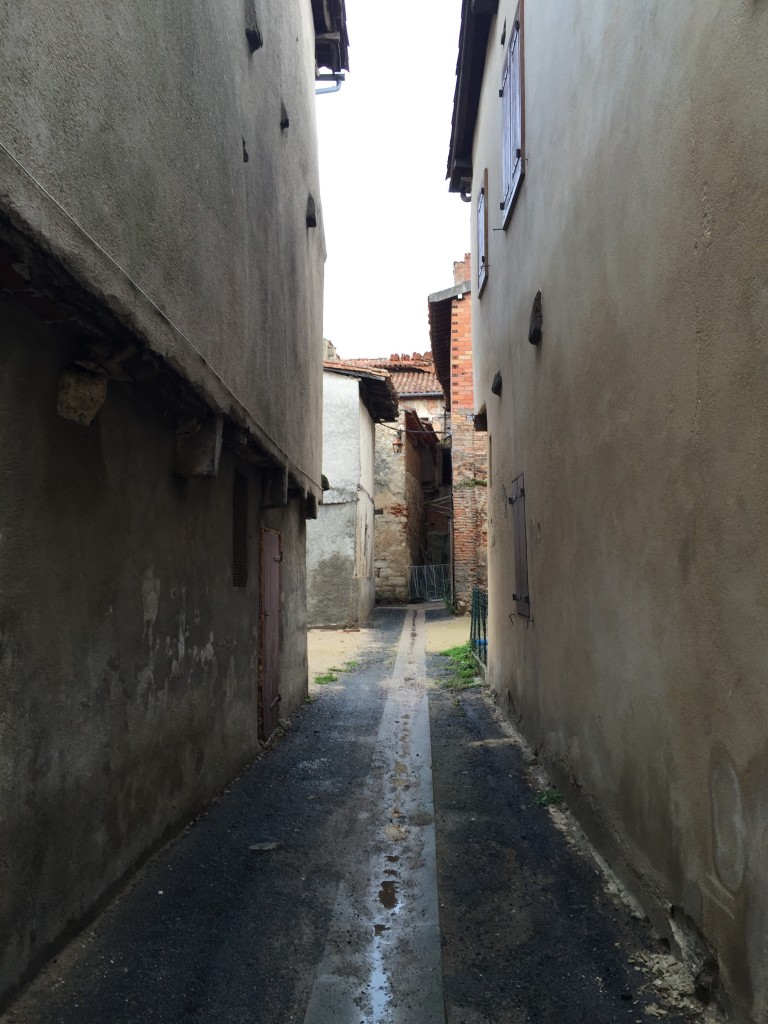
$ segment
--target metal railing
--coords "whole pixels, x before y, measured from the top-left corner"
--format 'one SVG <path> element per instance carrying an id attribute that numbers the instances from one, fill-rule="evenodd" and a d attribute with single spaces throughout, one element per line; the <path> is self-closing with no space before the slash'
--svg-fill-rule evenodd
<path id="1" fill-rule="evenodd" d="M 451 593 L 451 576 L 449 564 L 430 564 L 411 567 L 409 594 L 410 600 L 446 601 L 450 599 Z"/>
<path id="2" fill-rule="evenodd" d="M 488 599 L 487 591 L 477 588 L 472 589 L 470 644 L 473 652 L 483 665 L 487 665 L 487 621 Z"/>

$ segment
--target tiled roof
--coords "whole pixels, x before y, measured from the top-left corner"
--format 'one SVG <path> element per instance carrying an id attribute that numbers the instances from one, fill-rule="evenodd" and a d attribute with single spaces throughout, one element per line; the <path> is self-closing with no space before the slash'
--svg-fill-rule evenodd
<path id="1" fill-rule="evenodd" d="M 418 370 L 414 369 L 407 372 L 397 371 L 390 373 L 396 391 L 399 396 L 433 394 L 443 396 L 443 390 L 437 377 L 433 371 Z"/>
<path id="2" fill-rule="evenodd" d="M 397 394 L 401 397 L 412 395 L 443 395 L 443 389 L 434 371 L 431 352 L 424 356 L 410 357 L 393 356 L 388 359 L 381 358 L 377 359 L 344 359 L 346 365 L 369 369 L 383 369 L 389 372 Z"/>

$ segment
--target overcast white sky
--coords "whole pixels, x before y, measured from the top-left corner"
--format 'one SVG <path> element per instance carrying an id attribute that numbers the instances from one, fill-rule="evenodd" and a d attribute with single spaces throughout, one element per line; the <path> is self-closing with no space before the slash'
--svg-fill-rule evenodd
<path id="1" fill-rule="evenodd" d="M 427 295 L 453 284 L 453 262 L 462 258 L 469 245 L 469 206 L 447 190 L 446 176 L 461 6 L 460 0 L 410 0 L 405 6 L 373 4 L 368 0 L 347 0 L 351 70 L 339 93 L 317 96 L 317 107 L 323 213 L 328 255 L 326 266 L 324 336 L 331 339 L 343 358 L 429 350 Z"/>

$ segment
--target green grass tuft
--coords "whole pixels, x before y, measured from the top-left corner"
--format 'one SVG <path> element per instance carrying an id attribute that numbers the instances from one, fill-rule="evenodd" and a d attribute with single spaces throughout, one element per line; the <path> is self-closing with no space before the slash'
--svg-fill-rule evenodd
<path id="1" fill-rule="evenodd" d="M 339 678 L 335 671 L 331 670 L 326 673 L 315 675 L 315 683 L 323 685 L 337 682 Z"/>
<path id="2" fill-rule="evenodd" d="M 337 682 L 341 674 L 351 671 L 359 666 L 357 661 L 347 661 L 342 669 L 333 665 L 324 673 L 315 675 L 315 683 L 322 685 Z"/>
<path id="3" fill-rule="evenodd" d="M 442 685 L 455 689 L 463 689 L 481 685 L 477 680 L 477 666 L 472 651 L 471 645 L 468 640 L 465 644 L 440 652 L 441 656 L 448 658 L 450 662 L 449 668 L 450 674 L 442 681 Z"/>
<path id="4" fill-rule="evenodd" d="M 546 807 L 562 803 L 564 797 L 557 787 L 549 787 L 536 798 L 536 803 L 542 807 Z"/>

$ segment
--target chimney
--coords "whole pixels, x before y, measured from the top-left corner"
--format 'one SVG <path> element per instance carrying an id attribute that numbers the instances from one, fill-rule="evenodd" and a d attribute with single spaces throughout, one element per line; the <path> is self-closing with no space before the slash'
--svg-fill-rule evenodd
<path id="1" fill-rule="evenodd" d="M 340 357 L 338 355 L 334 344 L 328 339 L 323 339 L 323 360 L 327 362 L 340 361 Z"/>
<path id="2" fill-rule="evenodd" d="M 466 253 L 463 260 L 454 262 L 453 266 L 454 274 L 454 284 L 458 285 L 471 280 L 471 253 Z"/>

